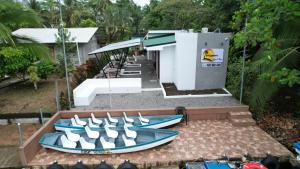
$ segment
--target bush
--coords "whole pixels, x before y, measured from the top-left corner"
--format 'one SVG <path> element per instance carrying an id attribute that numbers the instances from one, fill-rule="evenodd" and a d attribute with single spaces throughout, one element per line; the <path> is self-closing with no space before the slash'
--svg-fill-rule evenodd
<path id="1" fill-rule="evenodd" d="M 77 67 L 73 74 L 72 85 L 73 88 L 75 88 L 79 85 L 85 80 L 88 78 L 93 78 L 97 73 L 98 75 L 99 69 L 97 65 L 95 59 L 90 59 L 85 63 L 87 64 L 83 64 Z"/>
<path id="2" fill-rule="evenodd" d="M 47 79 L 48 75 L 52 74 L 53 73 L 54 73 L 55 68 L 55 64 L 50 60 L 42 60 L 37 64 L 38 72 L 38 76 L 42 79 Z"/>

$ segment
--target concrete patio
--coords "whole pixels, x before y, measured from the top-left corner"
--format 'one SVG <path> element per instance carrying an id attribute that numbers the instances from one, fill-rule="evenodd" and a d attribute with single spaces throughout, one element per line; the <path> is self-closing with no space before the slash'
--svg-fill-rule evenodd
<path id="1" fill-rule="evenodd" d="M 221 97 L 212 97 L 190 98 L 176 98 L 164 99 L 162 91 L 144 91 L 140 93 L 124 94 L 111 94 L 111 98 L 112 104 L 110 108 L 109 94 L 97 95 L 93 101 L 89 106 L 82 106 L 73 108 L 77 110 L 100 109 L 137 109 L 158 108 L 174 108 L 178 106 L 193 107 L 201 107 L 224 106 L 235 106 L 240 105 L 238 101 L 234 98 L 229 96 Z"/>

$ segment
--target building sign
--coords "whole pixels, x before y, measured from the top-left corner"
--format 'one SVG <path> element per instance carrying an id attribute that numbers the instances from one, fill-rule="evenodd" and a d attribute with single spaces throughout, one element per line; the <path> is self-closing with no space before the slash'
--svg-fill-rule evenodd
<path id="1" fill-rule="evenodd" d="M 224 49 L 205 48 L 203 48 L 201 52 L 201 61 L 202 67 L 220 67 L 222 62 L 223 62 L 223 57 Z"/>

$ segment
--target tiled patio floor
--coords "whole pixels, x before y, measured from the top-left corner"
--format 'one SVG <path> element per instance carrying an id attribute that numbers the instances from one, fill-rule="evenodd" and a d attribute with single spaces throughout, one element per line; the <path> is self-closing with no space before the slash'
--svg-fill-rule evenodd
<path id="1" fill-rule="evenodd" d="M 259 128 L 255 126 L 249 127 L 235 127 L 228 121 L 190 121 L 188 126 L 181 124 L 173 128 L 180 131 L 179 135 L 172 143 L 144 151 L 126 154 L 108 155 L 86 155 L 70 154 L 49 150 L 42 149 L 29 164 L 35 166 L 36 166 L 49 164 L 55 160 L 62 164 L 73 164 L 80 160 L 89 165 L 98 164 L 101 160 L 105 160 L 111 164 L 118 165 L 126 159 L 128 159 L 140 166 L 154 166 L 174 164 L 184 161 L 190 161 L 203 158 L 206 159 L 216 159 L 225 154 L 231 157 L 240 157 L 247 153 L 255 157 L 262 157 L 268 152 L 274 155 L 281 156 L 289 156 L 290 152 L 283 146 Z"/>

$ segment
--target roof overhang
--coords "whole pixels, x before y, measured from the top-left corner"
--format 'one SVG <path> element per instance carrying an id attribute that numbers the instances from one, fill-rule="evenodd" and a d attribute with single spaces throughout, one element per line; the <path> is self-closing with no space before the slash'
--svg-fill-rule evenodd
<path id="1" fill-rule="evenodd" d="M 95 50 L 89 53 L 89 55 L 100 53 L 116 50 L 128 48 L 138 46 L 142 45 L 141 44 L 141 39 L 137 38 L 139 39 L 135 39 L 124 41 L 119 42 L 110 44 Z"/>
<path id="2" fill-rule="evenodd" d="M 176 46 L 176 43 L 172 43 L 172 44 L 158 45 L 159 46 L 146 47 L 144 48 L 148 51 L 160 51 L 167 47 L 174 46 Z"/>
<path id="3" fill-rule="evenodd" d="M 11 33 L 15 36 L 26 37 L 34 40 L 40 43 L 50 44 L 54 44 L 57 43 L 58 29 L 56 28 L 21 28 Z M 96 27 L 88 27 L 86 28 L 65 28 L 70 34 L 70 40 L 65 42 L 72 43 L 88 43 L 94 35 L 96 32 L 98 28 Z"/>

